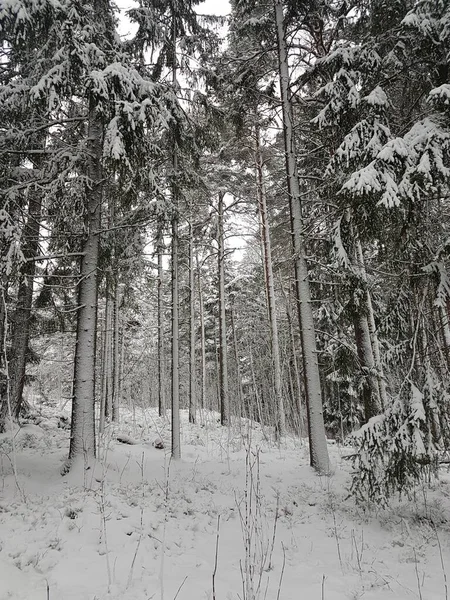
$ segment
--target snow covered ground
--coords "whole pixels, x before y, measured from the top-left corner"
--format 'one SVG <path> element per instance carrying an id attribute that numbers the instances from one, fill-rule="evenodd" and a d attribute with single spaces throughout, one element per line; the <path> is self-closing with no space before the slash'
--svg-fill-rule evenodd
<path id="1" fill-rule="evenodd" d="M 153 409 L 123 413 L 120 428 L 108 431 L 97 466 L 86 471 L 83 467 L 62 477 L 60 472 L 68 451 L 69 431 L 58 427 L 58 412 L 44 406 L 34 424 L 28 424 L 15 434 L 13 447 L 11 433 L 0 436 L 0 600 L 120 600 L 254 600 L 382 600 L 391 599 L 447 600 L 446 573 L 450 574 L 450 479 L 445 471 L 434 489 L 421 489 L 414 500 L 395 501 L 389 509 L 363 513 L 348 496 L 349 462 L 341 458 L 348 450 L 329 444 L 335 473 L 329 478 L 317 476 L 308 465 L 308 446 L 288 437 L 278 449 L 258 426 L 239 421 L 229 430 L 219 427 L 216 414 L 203 412 L 197 425 L 189 425 L 183 412 L 183 459 L 176 463 L 169 460 L 169 423 L 157 417 Z M 129 436 L 136 444 L 129 445 L 116 441 L 117 433 Z M 162 437 L 167 449 L 156 449 L 153 444 Z"/>

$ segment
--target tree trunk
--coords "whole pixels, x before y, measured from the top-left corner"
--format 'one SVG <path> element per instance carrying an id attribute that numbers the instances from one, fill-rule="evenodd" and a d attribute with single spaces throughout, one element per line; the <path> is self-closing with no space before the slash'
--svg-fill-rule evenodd
<path id="1" fill-rule="evenodd" d="M 228 376 L 227 346 L 225 300 L 225 269 L 224 265 L 225 261 L 224 234 L 224 194 L 220 192 L 218 198 L 218 286 L 219 298 L 218 297 L 219 310 L 219 389 L 221 420 L 221 425 L 228 425 L 230 416 L 229 399 Z"/>
<path id="2" fill-rule="evenodd" d="M 299 424 L 298 431 L 301 438 L 304 434 L 304 408 L 303 410 L 301 395 L 302 395 L 300 370 L 297 358 L 297 351 L 295 338 L 294 325 L 291 310 L 290 295 L 287 294 L 283 286 L 281 278 L 280 279 L 280 286 L 285 300 L 286 308 L 286 314 L 289 333 L 290 347 L 291 361 L 295 376 L 293 388 L 294 393 L 296 389 L 296 401 L 294 404 L 298 411 L 298 422 Z"/>
<path id="3" fill-rule="evenodd" d="M 83 242 L 83 251 L 78 288 L 78 305 L 74 373 L 71 435 L 69 457 L 70 461 L 84 456 L 85 460 L 95 456 L 95 376 L 96 354 L 97 314 L 98 280 L 99 234 L 101 223 L 101 209 L 103 190 L 102 158 L 103 152 L 103 126 L 101 117 L 94 100 L 90 98 L 88 123 L 86 205 L 85 226 L 86 236 Z"/>
<path id="4" fill-rule="evenodd" d="M 104 365 L 106 383 L 105 388 L 105 418 L 110 421 L 112 418 L 112 412 L 113 400 L 112 396 L 113 390 L 112 391 L 113 373 L 112 357 L 113 337 L 113 300 L 110 295 L 110 291 L 108 290 L 106 305 L 105 341 L 105 354 L 104 358 L 105 362 L 105 367 Z"/>
<path id="5" fill-rule="evenodd" d="M 100 407 L 98 431 L 100 436 L 104 433 L 105 427 L 105 423 L 108 410 L 107 404 L 108 390 L 107 366 L 108 358 L 108 345 L 109 341 L 108 338 L 109 304 L 107 299 L 105 303 L 105 309 L 103 323 L 103 330 L 100 335 L 101 349 L 102 356 L 101 357 L 101 379 Z M 99 440 L 99 451 L 101 444 Z"/>
<path id="6" fill-rule="evenodd" d="M 356 241 L 356 257 L 359 271 L 365 285 L 366 290 L 365 294 L 369 332 L 373 351 L 374 366 L 376 371 L 376 375 L 379 393 L 379 413 L 387 406 L 387 395 L 386 386 L 381 359 L 380 346 L 377 331 L 371 294 L 368 285 L 364 257 L 361 243 L 358 238 Z"/>
<path id="7" fill-rule="evenodd" d="M 278 441 L 285 433 L 285 417 L 283 397 L 278 329 L 276 314 L 274 280 L 272 262 L 272 256 L 270 235 L 267 208 L 266 191 L 264 183 L 263 162 L 261 151 L 259 131 L 257 127 L 255 129 L 255 154 L 256 176 L 258 205 L 261 224 L 262 243 L 264 270 L 264 276 L 266 288 L 267 307 L 269 320 L 272 358 L 274 374 L 275 408 L 275 434 Z"/>
<path id="8" fill-rule="evenodd" d="M 359 304 L 354 307 L 355 312 L 354 319 L 355 338 L 358 357 L 364 372 L 365 381 L 363 385 L 362 396 L 366 422 L 372 417 L 382 412 L 382 389 L 385 393 L 385 387 L 380 385 L 382 381 L 381 374 L 381 362 L 377 335 L 370 292 L 367 286 L 367 278 L 362 247 L 356 231 L 352 223 L 350 209 L 346 209 L 345 214 L 345 220 L 348 225 L 349 243 L 353 250 L 353 271 L 357 276 L 364 293 L 360 295 Z M 378 353 L 378 364 L 375 353 L 375 342 Z"/>
<path id="9" fill-rule="evenodd" d="M 239 406 L 239 414 L 241 417 L 244 416 L 244 395 L 242 383 L 242 378 L 240 362 L 239 355 L 237 338 L 234 314 L 234 307 L 232 304 L 230 314 L 231 326 L 232 330 L 233 342 L 234 355 L 236 367 L 237 387 Z"/>
<path id="10" fill-rule="evenodd" d="M 274 0 L 275 14 L 277 33 L 279 68 L 286 164 L 287 183 L 290 207 L 291 229 L 294 257 L 294 266 L 303 357 L 305 388 L 307 406 L 311 465 L 320 473 L 329 473 L 330 466 L 324 424 L 321 388 L 316 345 L 315 331 L 311 301 L 308 272 L 305 254 L 298 173 L 294 136 L 293 115 L 290 94 L 290 82 L 287 51 L 284 26 L 283 5 L 281 0 Z"/>
<path id="11" fill-rule="evenodd" d="M 381 412 L 381 405 L 379 397 L 379 392 L 378 383 L 374 374 L 375 365 L 367 317 L 363 314 L 357 314 L 354 318 L 355 339 L 359 361 L 366 372 L 362 393 L 366 423 L 371 417 L 375 416 Z"/>
<path id="12" fill-rule="evenodd" d="M 112 370 L 113 374 L 112 389 L 112 421 L 119 422 L 119 414 L 120 398 L 119 394 L 120 382 L 120 287 L 117 273 L 114 280 L 113 314 L 113 337 L 112 360 Z"/>
<path id="13" fill-rule="evenodd" d="M 172 362 L 171 390 L 172 398 L 171 408 L 172 444 L 172 458 L 177 459 L 181 458 L 180 431 L 179 396 L 179 292 L 178 269 L 178 216 L 176 213 L 172 219 L 172 250 L 171 254 L 172 268 L 171 280 L 172 286 L 172 348 L 171 346 Z"/>
<path id="14" fill-rule="evenodd" d="M 201 346 L 201 381 L 200 404 L 201 408 L 205 408 L 206 390 L 206 339 L 205 330 L 204 307 L 200 264 L 197 256 L 196 255 L 197 269 L 198 285 L 199 307 Z"/>
<path id="15" fill-rule="evenodd" d="M 439 306 L 439 317 L 441 328 L 442 341 L 444 350 L 444 354 L 446 359 L 446 365 L 447 369 L 450 369 L 450 327 L 448 315 L 447 306 Z"/>
<path id="16" fill-rule="evenodd" d="M 173 210 L 172 223 L 172 327 L 172 375 L 171 379 L 172 407 L 171 421 L 172 431 L 172 450 L 171 454 L 173 459 L 181 459 L 179 395 L 179 310 L 178 249 L 179 242 L 178 221 L 179 202 L 177 181 L 178 161 L 178 150 L 175 132 L 173 136 L 172 159 L 172 168 L 173 172 L 172 191 Z M 176 34 L 175 15 L 172 14 L 173 55 L 172 74 L 172 83 L 175 90 L 177 82 L 176 47 Z"/>
<path id="17" fill-rule="evenodd" d="M 27 223 L 24 228 L 23 235 L 24 240 L 23 251 L 25 261 L 20 271 L 20 277 L 18 289 L 17 304 L 13 317 L 13 329 L 11 349 L 11 355 L 8 366 L 9 380 L 9 400 L 12 419 L 18 419 L 22 404 L 26 372 L 27 354 L 30 335 L 30 330 L 34 280 L 36 263 L 34 259 L 39 251 L 39 237 L 42 206 L 42 194 L 38 190 L 30 194 Z M 4 401 L 0 417 L 0 431 L 4 428 L 5 420 L 9 409 Z"/>
<path id="18" fill-rule="evenodd" d="M 192 213 L 191 213 L 189 224 L 189 301 L 190 313 L 189 317 L 190 337 L 189 368 L 189 423 L 196 423 L 196 382 L 195 337 L 195 299 L 194 288 L 195 284 L 194 275 L 194 263 Z"/>
<path id="19" fill-rule="evenodd" d="M 0 285 L 0 367 L 0 433 L 3 433 L 8 412 L 9 399 L 7 394 L 9 394 L 8 388 L 7 373 L 6 339 L 7 324 L 6 321 L 7 316 L 6 303 L 6 294 L 7 284 L 6 277 L 2 277 Z"/>
<path id="20" fill-rule="evenodd" d="M 165 416 L 166 412 L 165 378 L 166 378 L 165 369 L 165 350 L 164 327 L 164 290 L 163 285 L 164 279 L 163 256 L 164 251 L 163 232 L 163 225 L 158 222 L 157 241 L 156 239 L 157 250 L 158 272 L 157 287 L 158 333 L 158 404 L 159 416 Z"/>

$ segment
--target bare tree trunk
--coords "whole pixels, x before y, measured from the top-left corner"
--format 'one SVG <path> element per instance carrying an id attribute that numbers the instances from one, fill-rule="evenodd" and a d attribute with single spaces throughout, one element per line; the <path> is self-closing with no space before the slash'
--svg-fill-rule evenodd
<path id="1" fill-rule="evenodd" d="M 164 293 L 163 284 L 164 280 L 163 257 L 164 250 L 163 233 L 163 226 L 159 222 L 158 227 L 156 244 L 157 248 L 158 274 L 157 287 L 158 321 L 158 404 L 159 416 L 165 416 L 166 412 L 165 378 L 166 378 L 165 369 L 165 350 L 164 327 Z"/>
<path id="2" fill-rule="evenodd" d="M 113 372 L 112 357 L 113 335 L 113 301 L 108 290 L 108 293 L 106 304 L 107 308 L 106 313 L 105 345 L 105 371 L 106 385 L 105 408 L 105 416 L 108 420 L 112 420 L 112 409 L 113 403 L 112 392 Z"/>
<path id="3" fill-rule="evenodd" d="M 282 383 L 278 328 L 276 313 L 274 279 L 273 273 L 271 244 L 267 208 L 266 191 L 264 183 L 263 164 L 260 142 L 260 137 L 258 127 L 255 127 L 255 154 L 256 176 L 258 205 L 261 225 L 264 271 L 266 290 L 267 306 L 271 338 L 271 350 L 274 374 L 275 408 L 275 434 L 278 441 L 285 433 L 285 418 Z"/>
<path id="4" fill-rule="evenodd" d="M 244 395 L 242 383 L 242 378 L 237 339 L 235 323 L 234 312 L 234 307 L 232 304 L 230 313 L 233 341 L 234 355 L 236 367 L 237 386 L 239 406 L 239 414 L 241 417 L 244 416 Z"/>
<path id="5" fill-rule="evenodd" d="M 297 390 L 296 395 L 296 403 L 299 419 L 299 434 L 302 438 L 304 434 L 304 410 L 302 404 L 301 393 L 302 395 L 300 370 L 297 358 L 297 352 L 293 320 L 291 310 L 290 298 L 284 289 L 282 281 L 280 276 L 280 283 L 286 306 L 286 312 L 289 334 L 291 358 L 295 376 L 295 385 L 293 385 L 293 391 Z"/>
<path id="6" fill-rule="evenodd" d="M 361 364 L 366 371 L 366 380 L 363 386 L 363 399 L 365 415 L 365 420 L 368 421 L 371 417 L 375 416 L 381 412 L 381 404 L 379 398 L 379 390 L 376 378 L 374 375 L 374 370 L 375 366 L 373 352 L 370 338 L 370 334 L 367 317 L 363 314 L 359 314 L 354 317 L 355 338 L 358 357 Z"/>
<path id="7" fill-rule="evenodd" d="M 120 395 L 119 397 L 120 377 L 120 287 L 117 273 L 114 282 L 113 313 L 113 345 L 112 368 L 113 372 L 112 391 L 112 420 L 118 423 L 119 419 Z"/>
<path id="8" fill-rule="evenodd" d="M 376 408 L 381 412 L 387 405 L 387 395 L 386 386 L 381 359 L 380 347 L 376 325 L 371 293 L 368 288 L 367 275 L 361 242 L 358 238 L 355 243 L 356 258 L 359 271 L 366 288 L 365 296 L 367 308 L 367 315 L 370 338 L 373 351 L 374 366 L 376 370 L 376 374 L 379 392 L 380 405 Z"/>
<path id="9" fill-rule="evenodd" d="M 172 218 L 172 243 L 171 262 L 172 274 L 171 278 L 172 282 L 172 348 L 171 346 L 172 362 L 171 392 L 172 396 L 171 410 L 172 438 L 172 458 L 177 459 L 181 458 L 180 431 L 179 396 L 179 307 L 178 252 L 178 215 L 174 214 Z M 176 152 L 174 155 L 174 164 L 176 164 Z M 176 205 L 174 210 L 177 210 Z"/>
<path id="10" fill-rule="evenodd" d="M 310 447 L 310 464 L 320 473 L 328 473 L 330 468 L 327 444 L 324 425 L 322 398 L 316 343 L 315 331 L 311 301 L 308 271 L 305 253 L 298 173 L 294 136 L 293 116 L 290 92 L 290 81 L 284 24 L 282 0 L 274 0 L 275 15 L 277 30 L 280 87 L 281 93 L 287 181 L 290 209 L 292 239 L 294 255 L 294 266 L 303 357 L 305 388 L 307 406 Z"/>
<path id="11" fill-rule="evenodd" d="M 101 331 L 100 339 L 101 351 L 101 375 L 100 380 L 101 384 L 99 420 L 98 431 L 99 435 L 104 434 L 106 415 L 107 417 L 107 398 L 108 394 L 107 365 L 108 341 L 107 329 L 108 331 L 108 309 L 109 311 L 108 300 L 105 303 L 105 309 L 103 323 L 103 331 Z M 99 450 L 100 448 L 100 441 L 99 443 Z"/>
<path id="12" fill-rule="evenodd" d="M 448 370 L 450 367 L 450 327 L 448 315 L 447 308 L 446 306 L 439 306 L 439 315 L 444 353 L 446 360 L 446 364 Z"/>
<path id="13" fill-rule="evenodd" d="M 196 342 L 195 335 L 195 299 L 194 288 L 195 284 L 194 275 L 194 260 L 192 214 L 192 205 L 189 226 L 189 300 L 190 314 L 189 318 L 190 334 L 189 373 L 189 423 L 196 423 L 196 406 L 197 402 L 196 395 L 196 365 L 195 346 Z"/>
<path id="14" fill-rule="evenodd" d="M 206 390 L 206 344 L 205 327 L 204 310 L 203 293 L 200 264 L 197 256 L 196 255 L 197 269 L 198 284 L 199 306 L 200 328 L 201 340 L 200 338 L 201 346 L 201 383 L 200 404 L 201 408 L 205 408 Z"/>
<path id="15" fill-rule="evenodd" d="M 353 251 L 353 270 L 357 275 L 364 289 L 364 293 L 359 303 L 355 308 L 354 322 L 355 336 L 358 357 L 365 374 L 365 381 L 362 392 L 366 421 L 382 411 L 381 390 L 380 384 L 381 364 L 376 363 L 374 343 L 376 340 L 379 360 L 379 348 L 371 299 L 370 292 L 367 288 L 367 277 L 362 249 L 357 232 L 352 225 L 350 209 L 345 211 L 345 220 L 348 225 L 349 241 Z M 372 319 L 372 328 L 369 320 Z"/>
<path id="16" fill-rule="evenodd" d="M 24 384 L 26 373 L 27 353 L 30 335 L 30 330 L 34 280 L 35 274 L 35 258 L 39 251 L 39 237 L 42 206 L 42 194 L 38 191 L 30 194 L 27 223 L 24 228 L 23 236 L 24 240 L 23 251 L 25 262 L 21 268 L 16 309 L 13 316 L 13 329 L 11 349 L 11 356 L 9 362 L 9 395 L 12 419 L 18 419 L 22 405 Z M 3 427 L 6 415 L 3 411 L 0 417 L 0 431 Z"/>
<path id="17" fill-rule="evenodd" d="M 171 454 L 173 459 L 181 459 L 180 427 L 179 398 L 179 293 L 178 267 L 179 255 L 178 256 L 179 235 L 178 231 L 179 207 L 178 189 L 176 181 L 178 168 L 178 152 L 176 136 L 175 133 L 173 137 L 172 160 L 173 177 L 172 188 L 173 209 L 172 224 L 172 334 L 172 375 L 171 379 L 172 407 L 171 423 L 172 427 L 172 449 Z M 175 17 L 172 13 L 173 49 L 172 82 L 175 90 L 177 83 L 176 46 L 176 32 Z"/>
<path id="18" fill-rule="evenodd" d="M 0 432 L 1 434 L 4 430 L 8 412 L 9 397 L 8 368 L 6 346 L 7 317 L 6 302 L 7 278 L 2 275 L 0 285 Z"/>
<path id="19" fill-rule="evenodd" d="M 96 354 L 97 314 L 98 280 L 99 235 L 101 223 L 101 209 L 103 190 L 102 158 L 103 152 L 103 127 L 101 116 L 96 107 L 95 101 L 92 97 L 89 104 L 86 201 L 85 229 L 87 233 L 83 243 L 83 252 L 78 289 L 78 307 L 76 341 L 74 364 L 74 376 L 71 435 L 69 457 L 70 461 L 83 456 L 87 459 L 95 456 L 95 376 Z"/>
<path id="20" fill-rule="evenodd" d="M 225 290 L 225 270 L 224 225 L 224 194 L 220 192 L 218 198 L 218 288 L 219 296 L 218 300 L 219 308 L 219 385 L 221 424 L 228 425 L 230 416 L 229 399 L 228 376 L 227 346 L 226 323 Z"/>

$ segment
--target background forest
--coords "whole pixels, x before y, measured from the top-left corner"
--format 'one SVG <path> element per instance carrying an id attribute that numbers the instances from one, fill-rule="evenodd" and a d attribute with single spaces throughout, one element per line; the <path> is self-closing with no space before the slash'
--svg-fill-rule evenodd
<path id="1" fill-rule="evenodd" d="M 309 436 L 310 464 L 321 474 L 330 472 L 326 438 L 353 445 L 353 492 L 359 500 L 385 501 L 393 492 L 410 490 L 437 471 L 449 445 L 450 285 L 448 276 L 450 151 L 450 6 L 446 0 L 379 0 L 231 1 L 227 40 L 223 40 L 224 19 L 197 14 L 192 1 L 138 0 L 127 13 L 136 33 L 123 39 L 118 34 L 118 9 L 108 0 L 6 0 L 0 4 L 0 178 L 1 182 L 0 431 L 6 431 L 22 420 L 36 397 L 44 404 L 72 407 L 70 448 L 66 471 L 79 459 L 93 459 L 111 422 L 119 422 L 122 408 L 157 406 L 160 416 L 171 413 L 172 458 L 181 457 L 179 409 L 187 409 L 194 425 L 201 411 L 219 411 L 223 427 L 239 416 L 256 421 L 279 443 L 287 435 Z"/>

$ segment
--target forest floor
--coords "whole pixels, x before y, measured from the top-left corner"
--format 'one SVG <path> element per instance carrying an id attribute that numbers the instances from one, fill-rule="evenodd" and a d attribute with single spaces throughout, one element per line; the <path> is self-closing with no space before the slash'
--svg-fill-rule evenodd
<path id="1" fill-rule="evenodd" d="M 41 405 L 38 417 L 15 433 L 13 449 L 11 433 L 0 435 L 0 600 L 151 600 L 252 600 L 272 600 L 382 600 L 391 599 L 448 600 L 447 575 L 450 583 L 450 478 L 446 470 L 434 487 L 421 489 L 415 499 L 392 502 L 390 509 L 362 511 L 348 495 L 350 463 L 342 458 L 352 450 L 329 443 L 334 475 L 320 478 L 309 466 L 307 444 L 288 436 L 278 448 L 258 425 L 240 421 L 228 429 L 219 427 L 216 413 L 203 412 L 197 425 L 187 424 L 187 414 L 182 415 L 182 461 L 171 461 L 169 421 L 158 418 L 154 410 L 123 411 L 120 428 L 110 428 L 95 468 L 77 469 L 63 477 L 60 472 L 68 451 L 69 431 L 58 427 L 60 411 Z M 130 436 L 133 445 L 117 442 L 117 433 Z M 163 438 L 167 449 L 155 449 L 154 441 Z"/>

